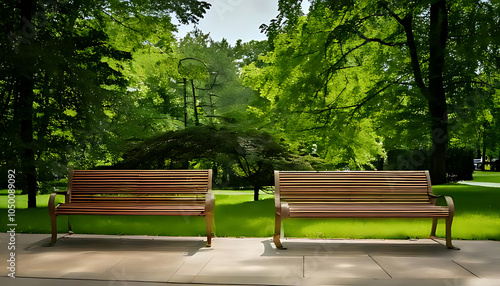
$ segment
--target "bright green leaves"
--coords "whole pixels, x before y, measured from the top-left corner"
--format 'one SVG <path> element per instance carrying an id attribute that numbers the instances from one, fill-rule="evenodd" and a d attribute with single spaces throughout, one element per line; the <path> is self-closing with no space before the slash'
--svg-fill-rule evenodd
<path id="1" fill-rule="evenodd" d="M 260 59 L 267 64 L 261 67 L 250 66 L 245 69 L 245 83 L 260 92 L 261 96 L 270 103 L 267 109 L 261 109 L 261 114 L 270 113 L 269 117 L 279 131 L 289 138 L 321 138 L 332 149 L 320 148 L 322 155 L 327 154 L 331 161 L 345 162 L 350 160 L 367 162 L 369 156 L 376 157 L 385 149 L 430 149 L 434 141 L 431 135 L 435 127 L 430 124 L 448 116 L 451 120 L 450 135 L 462 137 L 465 145 L 473 141 L 470 136 L 477 137 L 474 130 L 490 130 L 498 115 L 497 107 L 490 103 L 496 99 L 494 88 L 498 88 L 498 57 L 499 37 L 494 37 L 498 32 L 499 7 L 490 1 L 447 1 L 448 35 L 438 40 L 447 42 L 446 49 L 439 51 L 446 53 L 444 70 L 431 61 L 430 36 L 436 27 L 431 25 L 431 1 L 341 1 L 332 6 L 328 1 L 313 0 L 309 15 L 301 17 L 295 5 L 298 1 L 280 1 L 281 9 L 277 22 L 269 26 L 268 33 L 274 50 Z M 334 129 L 341 138 L 357 138 L 363 147 L 353 151 L 353 140 L 333 140 Z M 459 112 L 453 107 L 476 100 L 477 104 L 466 112 Z M 441 87 L 429 86 L 436 74 L 445 80 Z M 441 106 L 448 103 L 448 114 L 432 113 L 436 106 Z M 437 91 L 445 88 L 446 100 L 438 99 Z"/>
<path id="2" fill-rule="evenodd" d="M 73 117 L 74 117 L 78 114 L 77 113 L 75 110 L 71 109 L 66 109 L 63 113 L 68 116 Z"/>
<path id="3" fill-rule="evenodd" d="M 380 134 L 376 130 L 380 129 L 380 124 L 388 124 L 377 115 L 395 118 L 394 107 L 402 108 L 400 100 L 394 100 L 393 93 L 399 94 L 407 92 L 408 88 L 404 85 L 397 89 L 398 83 L 409 81 L 406 50 L 401 46 L 405 39 L 397 22 L 393 19 L 370 9 L 366 3 L 356 4 L 354 9 L 346 9 L 342 6 L 337 9 L 321 5 L 318 1 L 308 16 L 298 18 L 294 26 L 273 39 L 274 50 L 260 59 L 267 65 L 259 69 L 255 66 L 246 67 L 244 74 L 245 83 L 259 91 L 262 97 L 268 100 L 270 104 L 269 115 L 276 127 L 285 137 L 318 145 L 319 154 L 338 167 L 347 164 L 354 168 L 370 168 L 370 162 L 383 155 L 382 140 Z"/>

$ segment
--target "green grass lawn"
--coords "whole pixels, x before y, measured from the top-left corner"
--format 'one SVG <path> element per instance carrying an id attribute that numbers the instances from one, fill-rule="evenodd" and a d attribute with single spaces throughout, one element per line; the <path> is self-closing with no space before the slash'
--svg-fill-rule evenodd
<path id="1" fill-rule="evenodd" d="M 285 237 L 331 238 L 383 238 L 391 239 L 428 238 L 431 226 L 431 219 L 289 219 L 284 221 Z M 454 239 L 483 239 L 500 240 L 500 188 L 493 188 L 455 184 L 448 184 L 433 187 L 434 193 L 452 196 L 456 209 L 452 235 Z M 254 202 L 250 191 L 246 192 L 224 191 L 215 191 L 215 234 L 219 237 L 271 237 L 274 229 L 274 198 L 269 195 L 263 195 L 262 200 Z M 205 236 L 205 222 L 203 217 L 124 216 L 71 216 L 74 233 L 159 235 L 172 236 Z M 37 198 L 38 209 L 26 209 L 26 196 L 16 195 L 17 207 L 16 214 L 17 232 L 36 233 L 50 233 L 50 221 L 47 208 L 48 195 L 42 195 Z M 0 215 L 0 231 L 7 231 L 6 196 L 0 196 L 0 213 L 2 208 L 4 215 Z M 61 233 L 67 231 L 67 217 L 61 215 L 58 219 L 58 228 Z M 444 238 L 444 221 L 439 223 L 437 235 Z M 492 181 L 495 176 L 488 176 Z M 500 173 L 496 173 L 499 178 Z"/>
<path id="2" fill-rule="evenodd" d="M 473 174 L 473 182 L 481 182 L 496 183 L 500 183 L 500 172 L 477 171 L 476 171 Z"/>

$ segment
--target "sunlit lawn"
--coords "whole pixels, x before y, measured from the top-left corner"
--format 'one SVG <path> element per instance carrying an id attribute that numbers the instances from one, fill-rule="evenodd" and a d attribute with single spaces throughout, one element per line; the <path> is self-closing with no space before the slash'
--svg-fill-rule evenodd
<path id="1" fill-rule="evenodd" d="M 483 182 L 496 183 L 500 183 L 500 172 L 477 171 L 475 171 L 473 175 L 473 182 Z"/>
<path id="2" fill-rule="evenodd" d="M 428 237 L 431 225 L 431 219 L 290 219 L 284 221 L 285 237 L 333 238 L 386 238 L 391 239 L 424 238 Z M 435 193 L 452 196 L 456 209 L 452 236 L 456 239 L 500 239 L 500 188 L 493 188 L 453 184 L 432 187 Z M 274 226 L 274 201 L 271 195 L 263 195 L 259 202 L 252 202 L 252 192 L 248 191 L 235 196 L 235 191 L 216 191 L 215 226 L 215 235 L 221 237 L 272 237 Z M 203 217 L 126 216 L 71 216 L 74 233 L 158 235 L 175 236 L 205 236 L 205 221 Z M 38 209 L 26 209 L 26 196 L 16 195 L 18 204 L 16 214 L 17 232 L 40 233 L 50 233 L 50 221 L 47 208 L 48 195 L 42 195 L 37 198 Z M 4 209 L 4 215 L 0 215 L 0 231 L 6 231 L 7 223 L 6 196 L 0 196 L 0 211 Z M 476 172 L 474 182 L 484 177 L 491 182 L 500 179 L 500 173 Z M 61 233 L 67 231 L 67 217 L 61 215 L 58 219 L 58 228 Z M 444 221 L 438 225 L 438 236 L 444 237 Z"/>

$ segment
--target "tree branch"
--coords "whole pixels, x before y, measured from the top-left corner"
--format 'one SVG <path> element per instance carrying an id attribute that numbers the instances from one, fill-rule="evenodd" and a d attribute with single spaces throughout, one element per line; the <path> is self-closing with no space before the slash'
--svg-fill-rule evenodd
<path id="1" fill-rule="evenodd" d="M 369 38 L 364 35 L 364 34 L 359 31 L 357 31 L 357 35 L 358 34 L 360 38 L 364 39 L 365 41 L 372 42 L 376 42 L 386 46 L 391 46 L 391 47 L 404 45 L 404 43 L 393 43 L 385 42 L 384 40 L 376 38 Z"/>
<path id="2" fill-rule="evenodd" d="M 110 18 L 115 22 L 124 27 L 136 33 L 142 38 L 143 42 L 144 42 L 151 46 L 159 51 L 163 54 L 168 54 L 160 48 L 156 46 L 143 36 L 140 31 L 137 30 L 127 25 L 120 21 L 115 17 L 111 14 L 101 9 L 99 9 L 99 10 Z"/>
<path id="3" fill-rule="evenodd" d="M 335 101 L 326 108 L 324 109 L 312 111 L 312 113 L 318 114 L 326 112 L 329 112 L 333 110 L 350 109 L 354 108 L 354 109 L 351 116 L 357 111 L 364 105 L 374 98 L 379 94 L 384 91 L 391 86 L 398 83 L 398 82 L 400 78 L 399 78 L 392 82 L 391 82 L 385 86 L 378 90 L 372 94 L 367 95 L 362 101 L 356 104 L 343 106 L 332 106 Z"/>
<path id="4" fill-rule="evenodd" d="M 336 66 L 340 64 L 343 60 L 345 60 L 348 55 L 358 49 L 370 42 L 365 40 L 364 42 L 355 47 L 346 52 L 345 54 L 342 50 L 342 56 L 333 64 L 327 70 L 323 71 L 320 75 L 324 74 L 325 72 L 328 74 L 332 72 L 336 69 L 341 69 L 345 67 L 336 68 Z"/>
<path id="5" fill-rule="evenodd" d="M 407 41 L 406 43 L 409 49 L 410 56 L 411 60 L 411 65 L 413 72 L 415 81 L 417 86 L 420 90 L 424 97 L 428 100 L 430 100 L 430 96 L 429 91 L 424 82 L 421 69 L 419 63 L 418 52 L 412 28 L 412 23 L 413 17 L 411 14 L 407 14 L 404 18 L 401 18 L 390 9 L 389 8 L 386 3 L 382 3 L 382 5 L 397 22 L 404 28 Z"/>

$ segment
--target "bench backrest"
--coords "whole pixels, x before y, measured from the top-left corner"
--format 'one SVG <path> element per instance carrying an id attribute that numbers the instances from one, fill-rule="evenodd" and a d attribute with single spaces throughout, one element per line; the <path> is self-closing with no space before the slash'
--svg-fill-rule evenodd
<path id="1" fill-rule="evenodd" d="M 211 191 L 212 183 L 212 170 L 73 170 L 70 174 L 69 183 L 69 200 L 74 203 L 79 202 L 89 202 L 93 203 L 106 202 L 124 202 L 159 203 L 169 201 L 192 201 L 197 201 L 201 202 L 205 201 L 205 195 Z"/>
<path id="2" fill-rule="evenodd" d="M 275 183 L 276 201 L 281 200 L 287 202 L 332 203 L 428 203 L 430 202 L 431 185 L 428 171 L 322 171 L 318 172 L 310 171 L 275 171 Z"/>

